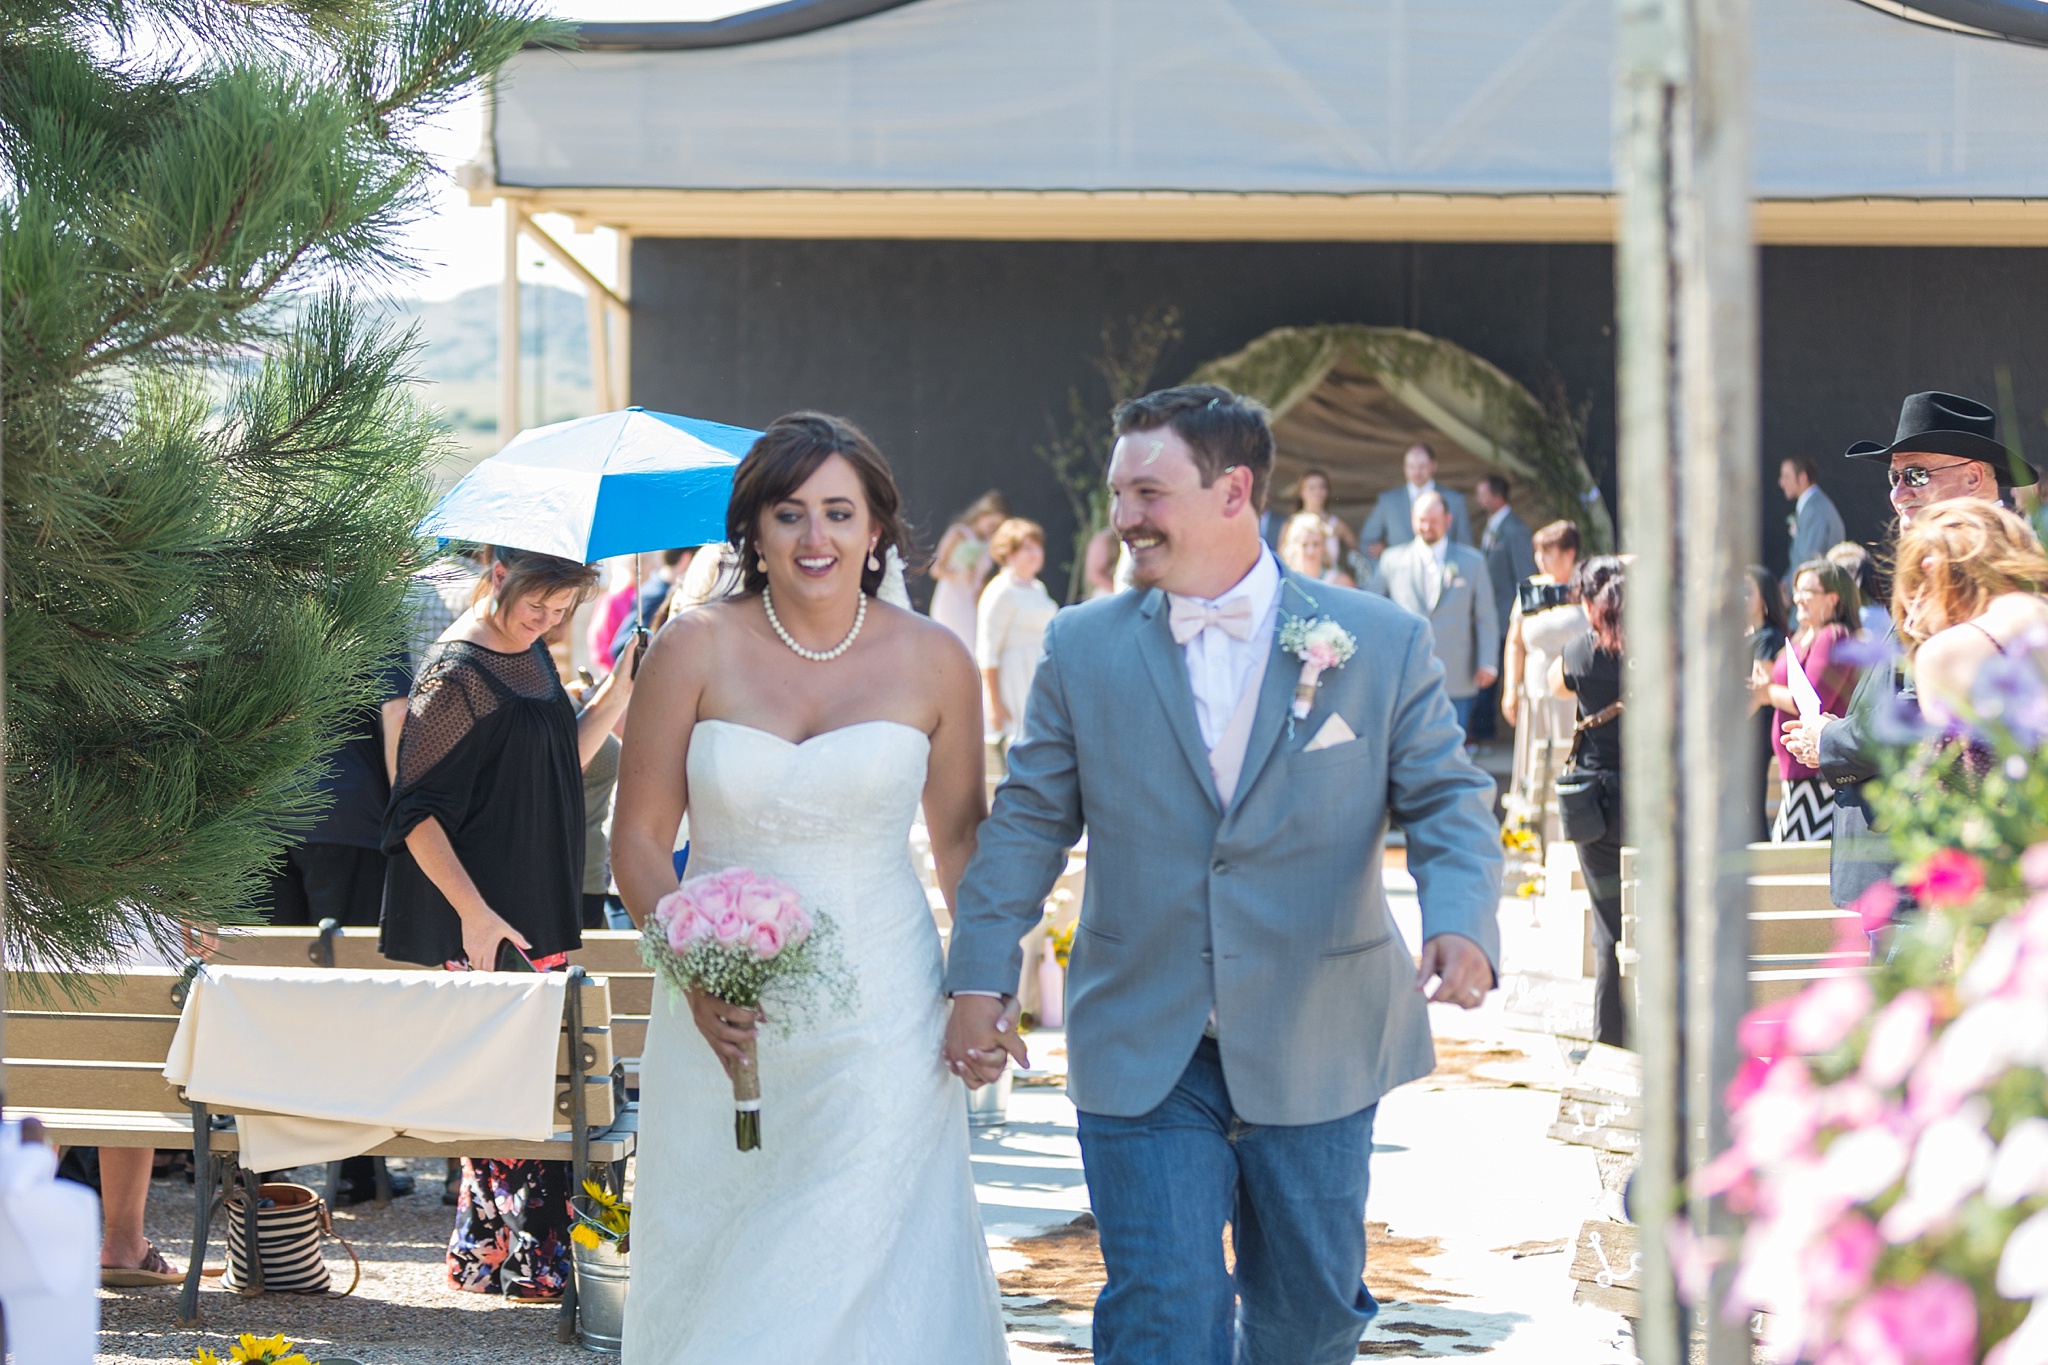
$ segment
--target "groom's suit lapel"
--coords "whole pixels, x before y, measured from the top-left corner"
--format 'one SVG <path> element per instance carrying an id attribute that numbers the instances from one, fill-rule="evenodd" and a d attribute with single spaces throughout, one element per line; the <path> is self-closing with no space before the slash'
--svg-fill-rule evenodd
<path id="1" fill-rule="evenodd" d="M 1202 739 L 1183 649 L 1173 640 L 1168 619 L 1166 593 L 1157 589 L 1147 590 L 1139 609 L 1145 619 L 1136 633 L 1139 653 L 1163 706 L 1170 727 L 1194 775 L 1196 783 L 1212 804 L 1220 809 L 1206 746 Z"/>
<path id="2" fill-rule="evenodd" d="M 1281 648 L 1278 636 L 1280 622 L 1290 616 L 1313 615 L 1313 584 L 1289 570 L 1282 571 L 1274 631 L 1259 693 L 1255 715 L 1232 805 L 1237 807 L 1251 790 L 1284 729 L 1301 669 L 1301 661 Z"/>

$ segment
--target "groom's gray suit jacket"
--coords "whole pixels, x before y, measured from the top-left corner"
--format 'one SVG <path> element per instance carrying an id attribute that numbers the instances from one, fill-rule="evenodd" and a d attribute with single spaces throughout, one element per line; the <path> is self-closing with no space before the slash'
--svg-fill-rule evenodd
<path id="1" fill-rule="evenodd" d="M 1308 718 L 1287 725 L 1301 661 L 1273 645 L 1234 799 L 1224 811 L 1214 787 L 1181 648 L 1172 641 L 1164 593 L 1133 590 L 1062 611 L 1051 624 L 1009 770 L 960 887 L 946 989 L 1015 992 L 1022 965 L 1020 946 L 1084 827 L 1089 839 L 1086 888 L 1068 974 L 1069 1093 L 1080 1110 L 1118 1117 L 1145 1114 L 1167 1097 L 1194 1053 L 1213 1007 L 1227 1085 L 1237 1114 L 1252 1124 L 1304 1125 L 1350 1115 L 1435 1066 L 1424 1002 L 1413 982 L 1415 967 L 1385 907 L 1382 841 L 1390 816 L 1401 823 L 1421 899 L 1424 936 L 1453 931 L 1477 942 L 1496 965 L 1502 858 L 1490 779 L 1468 762 L 1425 621 L 1382 599 L 1284 573 L 1282 616 L 1332 617 L 1358 641 L 1354 659 L 1324 676 Z M 1330 716 L 1341 715 L 1357 739 L 1305 753 Z"/>

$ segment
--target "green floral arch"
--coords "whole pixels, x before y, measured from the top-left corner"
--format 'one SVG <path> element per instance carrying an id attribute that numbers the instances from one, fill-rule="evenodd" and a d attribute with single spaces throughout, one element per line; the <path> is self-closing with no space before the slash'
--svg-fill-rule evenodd
<path id="1" fill-rule="evenodd" d="M 1484 466 L 1507 474 L 1518 489 L 1514 501 L 1533 527 L 1561 518 L 1578 524 L 1589 554 L 1612 550 L 1615 536 L 1608 510 L 1583 456 L 1581 420 L 1561 402 L 1546 405 L 1493 364 L 1448 341 L 1409 329 L 1330 324 L 1270 331 L 1236 353 L 1200 365 L 1189 381 L 1216 383 L 1261 401 L 1271 410 L 1285 465 L 1291 430 L 1300 430 L 1314 412 L 1385 398 L 1399 405 L 1408 429 L 1454 445 Z"/>

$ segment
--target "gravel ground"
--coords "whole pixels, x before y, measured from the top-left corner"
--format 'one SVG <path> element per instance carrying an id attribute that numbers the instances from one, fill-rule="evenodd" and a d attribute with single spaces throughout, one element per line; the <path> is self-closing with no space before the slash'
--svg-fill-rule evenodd
<path id="1" fill-rule="evenodd" d="M 557 1311 L 551 1306 L 515 1305 L 495 1296 L 456 1292 L 446 1287 L 442 1258 L 455 1211 L 440 1202 L 440 1162 L 423 1163 L 418 1192 L 381 1210 L 367 1204 L 335 1211 L 336 1232 L 353 1244 L 363 1260 L 363 1281 L 352 1297 L 273 1294 L 249 1299 L 221 1290 L 218 1279 L 206 1279 L 201 1297 L 202 1328 L 178 1328 L 175 1309 L 178 1287 L 101 1291 L 100 1365 L 188 1362 L 202 1345 L 222 1352 L 240 1332 L 284 1333 L 312 1358 L 351 1357 L 373 1365 L 571 1365 L 607 1358 L 556 1340 Z M 180 1177 L 152 1182 L 146 1230 L 166 1257 L 181 1268 L 186 1264 L 193 1214 L 193 1188 Z M 346 1287 L 350 1272 L 346 1252 L 330 1240 L 326 1252 L 337 1290 Z M 212 1265 L 225 1260 L 224 1234 L 217 1218 L 212 1231 Z M 307 1168 L 295 1178 L 320 1189 L 325 1171 Z"/>

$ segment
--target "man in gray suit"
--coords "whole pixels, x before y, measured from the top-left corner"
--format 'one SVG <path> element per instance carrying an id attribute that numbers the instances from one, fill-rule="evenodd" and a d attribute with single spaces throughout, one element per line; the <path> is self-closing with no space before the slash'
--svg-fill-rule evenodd
<path id="1" fill-rule="evenodd" d="M 1449 517 L 1440 495 L 1432 492 L 1416 498 L 1413 513 L 1414 539 L 1383 554 L 1368 589 L 1388 598 L 1430 623 L 1435 653 L 1445 671 L 1445 688 L 1462 728 L 1468 729 L 1475 696 L 1498 678 L 1503 636 L 1487 563 L 1478 551 L 1449 541 Z"/>
<path id="2" fill-rule="evenodd" d="M 1487 563 L 1504 648 L 1510 616 L 1521 583 L 1536 573 L 1532 531 L 1508 503 L 1511 487 L 1507 478 L 1495 473 L 1482 479 L 1474 495 L 1483 519 L 1479 536 L 1479 548 Z M 1473 740 L 1490 741 L 1496 737 L 1501 681 L 1498 677 L 1477 695 L 1468 733 Z"/>
<path id="3" fill-rule="evenodd" d="M 1450 515 L 1450 535 L 1459 545 L 1473 545 L 1471 521 L 1463 494 L 1436 486 L 1437 461 L 1430 447 L 1419 443 L 1410 447 L 1404 455 L 1404 484 L 1381 495 L 1367 519 L 1360 537 L 1366 556 L 1376 560 L 1388 548 L 1405 544 L 1412 538 L 1412 510 L 1414 499 L 1433 490 L 1442 497 Z"/>
<path id="4" fill-rule="evenodd" d="M 1794 513 L 1788 520 L 1792 530 L 1788 567 L 1783 579 L 1789 596 L 1798 568 L 1803 564 L 1824 557 L 1828 549 L 1846 538 L 1845 524 L 1835 504 L 1817 482 L 1818 466 L 1812 458 L 1804 455 L 1786 456 L 1781 465 L 1779 484 L 1782 492 L 1794 505 Z"/>
<path id="5" fill-rule="evenodd" d="M 1262 409 L 1217 386 L 1193 385 L 1152 394 L 1119 408 L 1110 477 L 1113 523 L 1134 557 L 1138 590 L 1064 610 L 1049 626 L 1020 736 L 960 887 L 945 982 L 953 1001 L 944 1055 L 971 1086 L 992 1080 L 1024 1050 L 1009 1022 L 1027 932 L 1085 829 L 1090 863 L 1068 984 L 1069 1085 L 1108 1277 L 1094 1316 L 1094 1352 L 1102 1365 L 1228 1365 L 1235 1360 L 1323 1365 L 1350 1360 L 1377 1306 L 1362 1282 L 1367 1171 L 1375 1106 L 1385 1091 L 1433 1069 L 1425 999 L 1476 1007 L 1495 980 L 1500 861 L 1490 781 L 1468 762 L 1424 624 L 1387 603 L 1285 572 L 1256 534 L 1274 449 Z M 1381 847 L 1390 817 L 1402 822 L 1421 901 L 1424 941 L 1418 968 L 1387 913 Z M 1313 624 L 1359 646 L 1350 659 L 1311 678 L 1283 640 Z M 1225 1268 L 1220 1233 L 1233 1228 L 1236 1273 Z"/>

